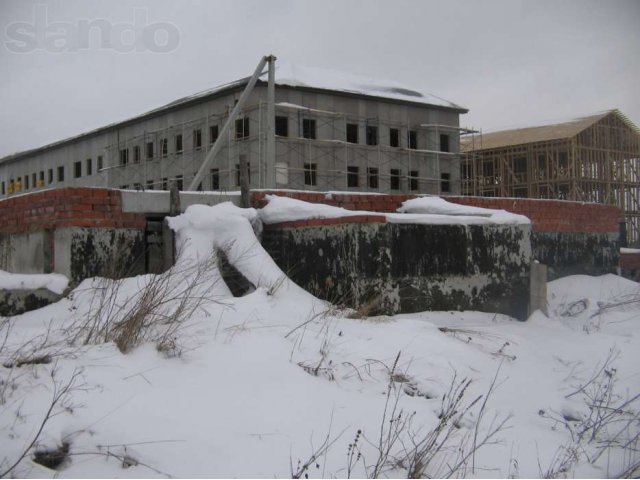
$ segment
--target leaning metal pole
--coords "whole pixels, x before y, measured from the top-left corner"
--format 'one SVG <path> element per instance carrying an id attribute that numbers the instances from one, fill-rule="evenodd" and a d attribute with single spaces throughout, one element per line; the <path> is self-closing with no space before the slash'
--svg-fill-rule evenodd
<path id="1" fill-rule="evenodd" d="M 266 149 L 265 156 L 265 167 L 266 167 L 264 188 L 272 189 L 276 187 L 275 158 L 275 68 L 275 63 L 276 57 L 271 54 L 268 58 L 269 63 L 267 93 Z"/>
<path id="2" fill-rule="evenodd" d="M 228 131 L 236 118 L 254 87 L 266 63 L 271 57 L 264 56 L 260 61 L 252 76 L 226 122 L 220 132 L 218 138 L 211 149 L 208 153 L 199 169 L 187 190 L 191 191 L 195 191 L 204 178 L 214 159 L 222 147 L 223 143 Z"/>

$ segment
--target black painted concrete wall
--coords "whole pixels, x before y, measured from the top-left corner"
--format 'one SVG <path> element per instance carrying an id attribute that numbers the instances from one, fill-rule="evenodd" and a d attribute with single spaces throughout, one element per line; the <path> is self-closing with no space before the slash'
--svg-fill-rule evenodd
<path id="1" fill-rule="evenodd" d="M 548 280 L 552 280 L 569 275 L 582 274 L 598 276 L 608 273 L 616 273 L 619 262 L 619 233 L 576 233 L 554 232 L 533 232 L 531 238 L 533 258 L 548 266 Z"/>
<path id="2" fill-rule="evenodd" d="M 475 310 L 504 313 L 522 319 L 526 318 L 528 303 L 528 279 L 531 256 L 530 229 L 528 225 L 511 226 L 481 225 L 432 225 L 377 223 L 366 224 L 359 223 L 297 228 L 265 229 L 261 242 L 277 263 L 293 280 L 319 297 L 373 314 L 380 313 L 407 313 L 428 310 Z"/>

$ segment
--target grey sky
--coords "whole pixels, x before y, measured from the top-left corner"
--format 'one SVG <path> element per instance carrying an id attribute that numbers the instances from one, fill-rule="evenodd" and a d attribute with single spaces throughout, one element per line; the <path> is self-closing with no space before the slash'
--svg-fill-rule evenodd
<path id="1" fill-rule="evenodd" d="M 341 0 L 203 1 L 145 0 L 123 1 L 71 0 L 47 2 L 4 0 L 0 4 L 0 30 L 3 36 L 0 52 L 0 156 L 50 142 L 139 114 L 181 97 L 251 74 L 261 56 L 271 52 L 283 61 L 396 80 L 471 109 L 461 120 L 462 125 L 491 130 L 562 120 L 617 107 L 639 126 L 640 120 L 640 1 L 419 1 Z M 58 53 L 41 49 L 25 53 L 12 53 L 9 48 L 16 45 L 15 22 L 33 23 L 44 10 L 47 24 L 58 22 L 75 25 L 84 20 L 104 19 L 112 24 L 133 23 L 135 9 L 147 16 L 147 24 L 166 22 L 179 31 L 178 47 L 167 53 L 122 53 L 100 46 L 95 28 L 88 49 Z M 38 30 L 40 42 L 52 32 Z M 68 35 L 57 43 L 67 45 Z"/>

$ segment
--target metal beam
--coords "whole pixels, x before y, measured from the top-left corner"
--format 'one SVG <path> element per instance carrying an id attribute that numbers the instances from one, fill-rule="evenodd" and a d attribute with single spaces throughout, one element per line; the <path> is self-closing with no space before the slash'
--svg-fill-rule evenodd
<path id="1" fill-rule="evenodd" d="M 229 129 L 235 120 L 239 112 L 242 108 L 263 70 L 266 63 L 271 57 L 264 56 L 260 61 L 248 83 L 226 122 L 221 130 L 217 139 L 213 146 L 205 158 L 201 166 L 187 190 L 191 191 L 195 191 L 204 178 L 207 171 L 218 153 L 222 147 L 223 143 Z"/>
<path id="2" fill-rule="evenodd" d="M 265 183 L 264 187 L 271 189 L 276 188 L 275 163 L 275 109 L 274 105 L 275 101 L 275 63 L 276 57 L 271 55 L 267 57 L 269 64 L 267 94 L 266 149 L 265 168 L 266 166 L 265 179 Z"/>

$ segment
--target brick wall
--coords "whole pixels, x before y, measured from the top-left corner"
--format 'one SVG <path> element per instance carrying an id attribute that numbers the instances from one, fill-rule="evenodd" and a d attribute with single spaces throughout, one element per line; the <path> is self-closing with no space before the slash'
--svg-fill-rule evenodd
<path id="1" fill-rule="evenodd" d="M 453 203 L 486 208 L 499 209 L 526 216 L 531 219 L 533 230 L 537 232 L 579 232 L 612 233 L 619 231 L 620 211 L 617 206 L 587 203 L 551 200 L 451 196 L 443 198 Z M 387 213 L 395 212 L 405 200 L 416 197 L 411 195 L 347 194 L 330 194 L 310 192 L 273 191 L 275 192 L 253 192 L 252 203 L 255 208 L 260 208 L 266 205 L 265 194 L 285 196 L 313 203 L 321 203 L 351 210 L 360 210 Z M 326 224 L 348 222 L 348 220 L 326 219 Z M 304 221 L 287 223 L 291 226 L 303 226 Z M 354 218 L 353 222 L 361 221 Z"/>
<path id="2" fill-rule="evenodd" d="M 96 188 L 62 188 L 30 193 L 5 199 L 0 201 L 0 232 L 9 233 L 25 233 L 48 229 L 72 227 L 125 228 L 145 228 L 145 215 L 138 213 L 123 213 L 121 191 Z"/>
<path id="3" fill-rule="evenodd" d="M 622 269 L 629 270 L 640 270 L 640 253 L 620 253 L 620 265 Z"/>

